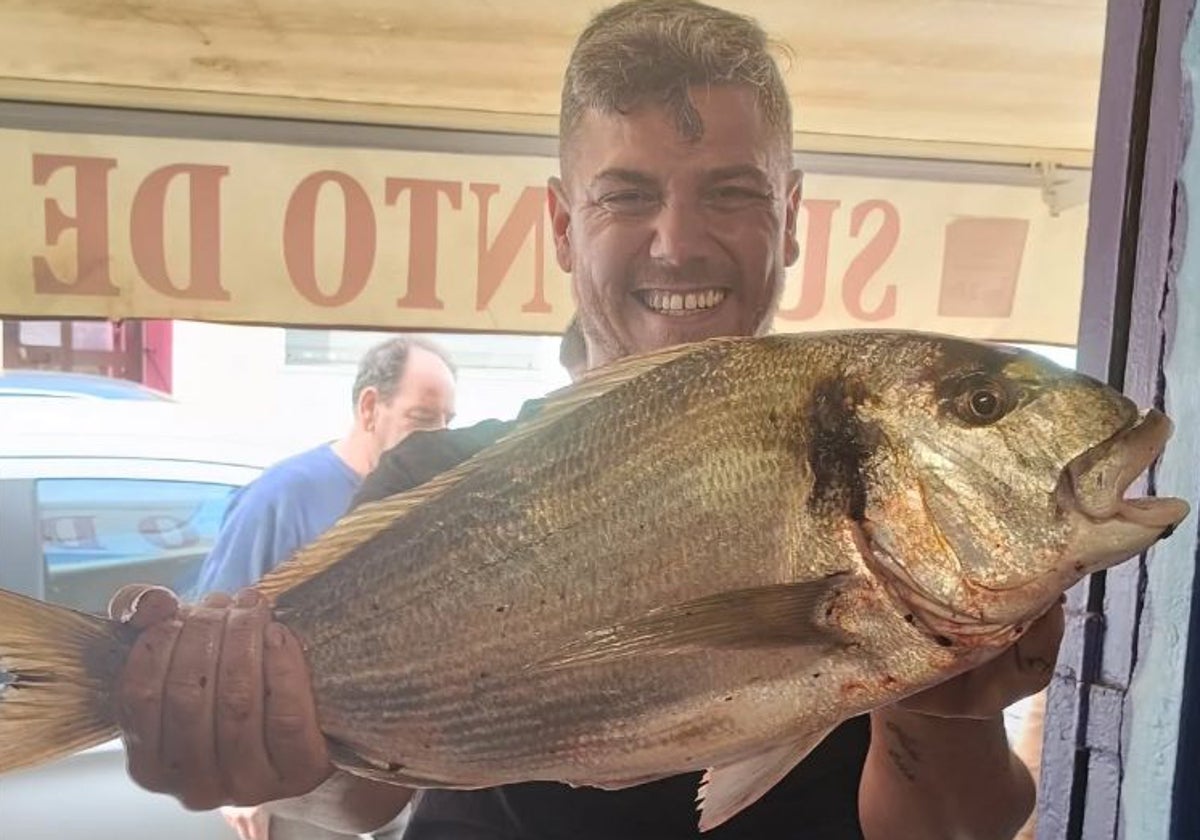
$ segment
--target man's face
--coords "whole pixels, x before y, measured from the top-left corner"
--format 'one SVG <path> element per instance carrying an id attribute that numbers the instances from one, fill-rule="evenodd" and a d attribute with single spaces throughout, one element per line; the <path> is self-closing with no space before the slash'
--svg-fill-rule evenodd
<path id="1" fill-rule="evenodd" d="M 448 425 L 455 413 L 455 380 L 449 368 L 436 354 L 419 347 L 412 347 L 396 391 L 389 401 L 376 400 L 368 416 L 368 429 L 376 445 L 374 455 L 376 459 L 414 431 L 443 429 Z"/>
<path id="2" fill-rule="evenodd" d="M 564 181 L 551 180 L 550 206 L 560 267 L 570 272 L 591 368 L 627 355 L 716 336 L 761 334 L 769 327 L 782 289 L 785 268 L 798 257 L 795 229 L 800 180 L 774 134 L 759 115 L 752 90 L 741 87 L 693 88 L 692 97 L 705 126 L 703 136 L 694 142 L 681 137 L 669 113 L 657 106 L 644 106 L 624 115 L 587 111 L 572 136 L 564 165 Z"/>

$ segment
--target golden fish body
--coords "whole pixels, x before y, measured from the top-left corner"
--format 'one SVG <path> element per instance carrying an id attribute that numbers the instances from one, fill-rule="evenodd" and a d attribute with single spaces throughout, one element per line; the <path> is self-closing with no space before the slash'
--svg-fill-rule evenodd
<path id="1" fill-rule="evenodd" d="M 701 828 L 716 826 L 763 794 L 840 721 L 922 690 L 997 654 L 1079 577 L 1139 554 L 1188 513 L 1179 500 L 1123 500 L 1124 490 L 1162 450 L 1171 425 L 1156 411 L 1143 416 L 1114 390 L 1019 351 L 917 333 L 857 332 L 710 341 L 622 361 L 549 398 L 536 417 L 464 464 L 417 490 L 363 505 L 258 585 L 306 646 L 321 723 L 341 765 L 354 772 L 416 786 L 481 787 L 536 779 L 615 788 L 705 767 Z M 26 645 L 23 661 L 39 657 L 32 617 L 17 629 L 0 617 L 0 652 Z M 0 770 L 28 761 L 0 747 Z M 113 725 L 97 714 L 97 740 Z M 9 701 L 0 693 L 0 736 Z"/>

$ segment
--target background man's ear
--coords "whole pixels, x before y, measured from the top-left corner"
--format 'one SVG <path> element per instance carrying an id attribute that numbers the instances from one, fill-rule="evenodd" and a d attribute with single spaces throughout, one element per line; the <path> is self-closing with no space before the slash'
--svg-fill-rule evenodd
<path id="1" fill-rule="evenodd" d="M 360 427 L 369 432 L 374 430 L 377 420 L 379 391 L 373 387 L 366 387 L 360 392 L 356 406 L 356 416 Z"/>

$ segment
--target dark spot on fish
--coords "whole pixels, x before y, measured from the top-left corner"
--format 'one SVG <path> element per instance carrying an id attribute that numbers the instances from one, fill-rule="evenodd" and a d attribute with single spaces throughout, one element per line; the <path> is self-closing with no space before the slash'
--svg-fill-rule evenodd
<path id="1" fill-rule="evenodd" d="M 388 762 L 386 765 L 386 770 L 391 773 L 395 773 L 403 769 L 404 765 L 400 763 L 396 762 Z"/>
<path id="2" fill-rule="evenodd" d="M 807 412 L 810 429 L 807 458 L 814 482 L 809 507 L 815 511 L 845 513 L 857 522 L 864 519 L 867 495 L 866 463 L 879 441 L 878 429 L 858 418 L 857 407 L 865 398 L 865 393 L 860 383 L 840 378 L 831 378 L 816 385 Z"/>
<path id="3" fill-rule="evenodd" d="M 496 607 L 496 612 L 499 613 L 503 613 L 506 611 L 507 607 L 506 605 L 500 605 Z"/>
<path id="4" fill-rule="evenodd" d="M 198 681 L 199 687 L 204 688 L 206 687 L 208 682 L 208 677 L 205 675 L 200 676 Z"/>
<path id="5" fill-rule="evenodd" d="M 913 614 L 909 613 L 904 616 L 904 619 L 907 623 L 912 624 L 915 622 L 915 618 Z"/>
<path id="6" fill-rule="evenodd" d="M 730 702 L 734 699 L 732 695 L 728 695 L 723 698 L 724 703 L 725 702 Z"/>
<path id="7" fill-rule="evenodd" d="M 818 679 L 823 675 L 819 672 L 815 672 L 811 675 L 813 679 Z"/>
<path id="8" fill-rule="evenodd" d="M 481 671 L 477 677 L 482 680 L 487 679 L 490 675 L 490 673 L 485 671 Z"/>
<path id="9" fill-rule="evenodd" d="M 373 599 L 370 603 L 370 607 L 372 611 L 376 611 L 377 612 L 381 610 L 381 606 L 379 602 Z"/>
<path id="10" fill-rule="evenodd" d="M 939 646 L 948 647 L 952 645 L 952 641 L 948 637 L 938 634 L 940 635 L 935 635 L 934 640 Z"/>
<path id="11" fill-rule="evenodd" d="M 831 618 L 835 610 L 835 604 L 831 603 L 826 606 L 825 614 L 825 618 L 827 619 Z"/>
<path id="12" fill-rule="evenodd" d="M 898 682 L 896 678 L 889 674 L 884 674 L 882 682 L 884 686 L 890 686 L 895 684 Z"/>
<path id="13" fill-rule="evenodd" d="M 1074 570 L 1079 573 L 1084 572 L 1085 568 L 1084 564 L 1081 562 L 1077 562 L 1074 566 Z"/>
<path id="14" fill-rule="evenodd" d="M 780 424 L 779 420 L 779 416 L 777 412 L 774 408 L 771 408 L 768 413 L 768 422 L 774 427 L 778 427 Z"/>

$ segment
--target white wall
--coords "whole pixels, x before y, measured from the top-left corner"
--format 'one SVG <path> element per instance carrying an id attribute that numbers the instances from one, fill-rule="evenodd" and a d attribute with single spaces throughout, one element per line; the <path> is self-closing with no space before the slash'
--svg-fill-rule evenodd
<path id="1" fill-rule="evenodd" d="M 289 365 L 286 361 L 284 328 L 208 324 L 178 321 L 174 326 L 174 393 L 180 401 L 212 414 L 219 423 L 252 424 L 277 436 L 280 442 L 296 450 L 342 435 L 351 421 L 351 390 L 355 374 L 355 364 Z M 459 365 L 458 413 L 453 426 L 465 426 L 487 418 L 511 419 L 525 400 L 541 396 L 569 380 L 557 362 L 558 338 L 548 337 L 467 335 L 447 335 L 439 339 Z M 383 340 L 384 334 L 356 335 L 358 341 Z"/>

